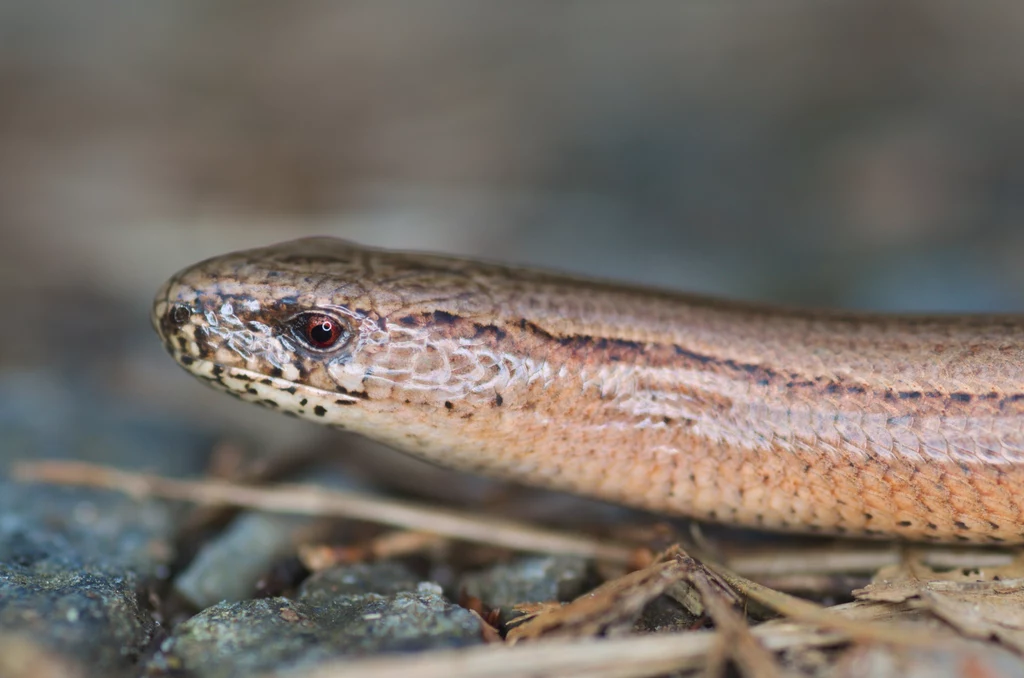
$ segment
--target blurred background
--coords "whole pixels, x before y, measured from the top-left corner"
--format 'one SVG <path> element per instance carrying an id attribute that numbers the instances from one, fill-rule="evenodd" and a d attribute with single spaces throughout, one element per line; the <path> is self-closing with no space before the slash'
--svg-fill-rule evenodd
<path id="1" fill-rule="evenodd" d="M 166 356 L 148 322 L 154 292 L 174 271 L 215 254 L 315 234 L 335 235 L 370 245 L 457 253 L 717 295 L 821 306 L 920 311 L 1024 311 L 1024 3 L 929 0 L 775 0 L 771 2 L 571 0 L 218 1 L 0 0 L 0 602 L 0 632 L 23 632 L 84 654 L 103 654 L 99 675 L 138 675 L 131 658 L 150 653 L 153 617 L 135 607 L 137 581 L 170 581 L 184 611 L 252 597 L 275 564 L 312 539 L 359 545 L 378 532 L 351 521 L 334 521 L 330 538 L 308 521 L 246 513 L 211 541 L 181 505 L 107 492 L 17 483 L 5 478 L 12 459 L 81 459 L 168 475 L 239 477 L 249 455 L 323 450 L 345 469 L 315 467 L 298 479 L 394 494 L 544 522 L 624 524 L 607 507 L 551 495 L 530 494 L 434 469 L 376 446 L 246 405 L 201 386 Z M 436 558 L 417 575 L 441 583 L 450 595 L 462 591 L 454 559 Z"/>
<path id="2" fill-rule="evenodd" d="M 465 1 L 136 3 L 6 0 L 0 4 L 0 276 L 4 301 L 0 337 L 0 417 L 37 442 L 14 447 L 22 454 L 80 455 L 83 438 L 102 448 L 108 422 L 162 421 L 166 430 L 237 434 L 269 445 L 292 444 L 316 428 L 258 411 L 200 387 L 166 357 L 147 324 L 150 298 L 173 271 L 213 254 L 313 234 L 330 234 L 374 245 L 460 253 L 736 297 L 857 308 L 928 310 L 1024 310 L 1024 124 L 1024 4 L 869 0 L 772 2 Z"/>

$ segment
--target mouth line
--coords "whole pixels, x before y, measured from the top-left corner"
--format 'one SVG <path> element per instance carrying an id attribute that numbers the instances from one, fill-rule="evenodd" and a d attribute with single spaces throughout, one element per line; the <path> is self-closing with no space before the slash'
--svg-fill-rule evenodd
<path id="1" fill-rule="evenodd" d="M 177 355 L 175 360 L 195 377 L 227 391 L 252 400 L 274 401 L 285 400 L 281 405 L 289 409 L 299 410 L 308 406 L 314 408 L 313 400 L 332 403 L 336 405 L 359 403 L 360 399 L 349 394 L 327 390 L 254 371 L 246 368 L 229 366 L 209 360 Z"/>

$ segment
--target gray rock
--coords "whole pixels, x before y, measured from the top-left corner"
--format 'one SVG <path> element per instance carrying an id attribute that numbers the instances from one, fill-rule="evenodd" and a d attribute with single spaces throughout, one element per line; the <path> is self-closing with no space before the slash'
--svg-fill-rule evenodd
<path id="1" fill-rule="evenodd" d="M 323 519 L 318 516 L 279 514 L 256 511 L 246 511 L 237 516 L 215 537 L 204 543 L 186 569 L 176 577 L 173 585 L 175 592 L 199 610 L 219 602 L 233 602 L 253 597 L 258 583 L 272 568 L 274 563 L 294 554 L 304 531 Z M 308 468 L 297 477 L 286 478 L 288 482 L 305 483 L 327 488 L 368 490 L 368 487 L 338 474 L 332 466 L 326 464 Z M 415 581 L 408 588 L 415 588 Z"/>
<path id="2" fill-rule="evenodd" d="M 309 517 L 255 512 L 240 514 L 217 536 L 204 543 L 186 569 L 175 578 L 173 590 L 196 609 L 202 609 L 219 602 L 233 602 L 254 597 L 259 579 L 270 571 L 274 562 L 294 553 L 295 547 L 293 536 L 312 521 Z"/>
<path id="3" fill-rule="evenodd" d="M 70 459 L 170 475 L 201 473 L 215 437 L 141 409 L 132 403 L 77 382 L 41 372 L 26 376 L 11 373 L 0 378 L 0 562 L 60 560 L 70 567 L 93 566 L 106 572 L 131 571 L 143 579 L 165 576 L 166 566 L 174 556 L 171 540 L 180 512 L 178 505 L 153 499 L 138 500 L 116 492 L 45 484 L 23 484 L 4 480 L 2 476 L 11 463 L 19 460 Z"/>
<path id="4" fill-rule="evenodd" d="M 64 658 L 67 664 L 86 676 L 138 676 L 137 662 L 157 626 L 136 593 L 146 583 L 166 577 L 174 553 L 173 535 L 181 510 L 176 504 L 152 499 L 138 500 L 116 492 L 43 484 L 19 484 L 0 478 L 0 637 L 29 637 L 36 645 Z M 212 437 L 138 408 L 135 404 L 102 392 L 92 384 L 35 372 L 30 375 L 7 374 L 0 378 L 0 475 L 16 460 L 73 459 L 169 474 L 201 472 L 213 441 Z"/>
<path id="5" fill-rule="evenodd" d="M 501 610 L 499 621 L 505 623 L 519 614 L 512 610 L 513 605 L 526 602 L 570 601 L 586 591 L 588 576 L 588 567 L 586 559 L 570 556 L 540 556 L 520 559 L 508 564 L 495 566 L 480 572 L 464 575 L 460 581 L 460 592 L 478 598 L 489 608 Z"/>
<path id="6" fill-rule="evenodd" d="M 330 568 L 309 577 L 301 586 L 299 592 L 299 599 L 308 604 L 326 604 L 339 597 L 370 593 L 382 595 L 392 595 L 405 591 L 415 591 L 420 580 L 407 568 L 399 563 L 388 561 L 373 563 L 358 563 Z"/>
<path id="7" fill-rule="evenodd" d="M 7 562 L 0 564 L 0 631 L 29 637 L 36 643 L 69 660 L 86 675 L 108 677 L 137 675 L 137 660 L 148 644 L 155 627 L 147 612 L 140 607 L 133 575 L 122 576 L 86 569 L 73 569 L 54 565 L 52 560 L 43 559 L 33 564 Z"/>
<path id="8" fill-rule="evenodd" d="M 390 596 L 367 594 L 340 597 L 317 605 L 280 598 L 220 604 L 206 610 L 179 626 L 150 663 L 150 672 L 178 670 L 203 678 L 231 678 L 310 665 L 341 656 L 359 656 L 388 652 L 402 652 L 470 646 L 482 642 L 479 621 L 471 613 L 444 600 L 436 586 L 424 583 L 416 592 L 403 592 Z"/>

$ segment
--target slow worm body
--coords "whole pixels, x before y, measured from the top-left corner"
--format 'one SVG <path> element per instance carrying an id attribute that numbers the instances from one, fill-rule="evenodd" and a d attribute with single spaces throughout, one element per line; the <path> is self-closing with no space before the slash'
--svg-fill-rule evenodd
<path id="1" fill-rule="evenodd" d="M 906 538 L 914 540 L 1024 543 L 1024 316 L 897 316 L 776 309 L 631 287 L 461 259 L 368 249 L 339 240 L 316 238 L 224 255 L 187 268 L 168 281 L 156 296 L 152 320 L 172 356 L 196 377 L 246 400 L 361 434 L 438 463 L 665 513 L 769 529 Z"/>

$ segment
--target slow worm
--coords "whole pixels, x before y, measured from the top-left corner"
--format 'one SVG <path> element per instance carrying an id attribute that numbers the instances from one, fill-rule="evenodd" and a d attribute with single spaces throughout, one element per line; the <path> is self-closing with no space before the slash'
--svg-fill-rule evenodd
<path id="1" fill-rule="evenodd" d="M 314 238 L 214 257 L 184 270 L 165 283 L 154 301 L 153 322 L 171 356 L 196 377 L 239 398 L 328 425 L 351 430 L 444 465 L 676 515 L 768 529 L 952 542 L 1024 543 L 1024 316 L 904 316 L 785 309 L 715 300 L 456 258 L 375 250 L 328 238 Z"/>

